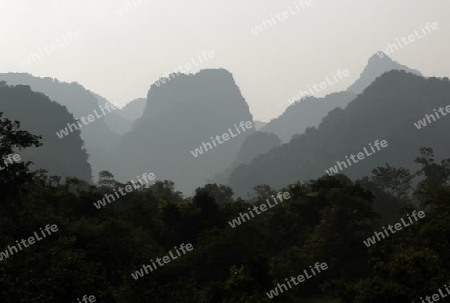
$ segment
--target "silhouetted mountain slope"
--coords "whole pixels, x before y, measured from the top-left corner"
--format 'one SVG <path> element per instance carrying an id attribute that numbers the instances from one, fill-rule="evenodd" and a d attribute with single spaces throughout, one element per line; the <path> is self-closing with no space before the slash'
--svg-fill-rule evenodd
<path id="1" fill-rule="evenodd" d="M 256 121 L 254 121 L 255 126 L 255 130 L 259 130 L 266 125 L 267 125 L 268 122 Z"/>
<path id="2" fill-rule="evenodd" d="M 118 139 L 118 135 L 109 129 L 104 119 L 106 115 L 102 115 L 99 107 L 99 103 L 95 96 L 89 91 L 79 84 L 74 82 L 70 83 L 60 82 L 56 79 L 35 77 L 29 74 L 21 73 L 8 73 L 4 74 L 0 74 L 0 80 L 4 80 L 10 85 L 19 85 L 17 84 L 29 85 L 33 91 L 41 92 L 57 103 L 66 106 L 68 111 L 77 119 L 93 114 L 95 109 L 103 117 L 95 119 L 91 124 L 81 126 L 81 137 L 85 143 L 85 148 L 90 156 L 89 161 L 91 165 L 94 177 L 96 177 L 98 172 L 104 169 L 108 169 L 107 163 L 104 161 L 104 157 L 111 147 Z M 54 130 L 55 133 L 66 126 L 69 121 L 62 127 Z"/>
<path id="3" fill-rule="evenodd" d="M 216 173 L 222 171 L 231 165 L 240 147 L 246 136 L 254 132 L 254 127 L 238 134 L 233 124 L 239 125 L 241 121 L 253 121 L 248 106 L 233 78 L 231 73 L 223 69 L 210 69 L 201 71 L 194 75 L 179 74 L 161 86 L 152 85 L 147 97 L 147 104 L 143 116 L 136 121 L 132 131 L 124 136 L 114 154 L 115 167 L 112 171 L 119 179 L 128 180 L 143 172 L 150 171 L 155 173 L 158 180 L 169 179 L 175 181 L 185 193 L 191 193 L 194 188 L 202 184 Z M 211 142 L 211 137 L 221 136 L 225 133 L 229 133 L 230 128 L 235 136 L 214 147 Z M 204 143 L 209 143 L 213 147 L 196 157 L 190 152 L 200 147 Z"/>
<path id="4" fill-rule="evenodd" d="M 382 58 L 376 54 L 369 59 L 367 64 L 357 81 L 348 88 L 346 92 L 334 93 L 328 95 L 322 98 L 316 98 L 312 96 L 305 97 L 288 107 L 282 115 L 272 120 L 260 130 L 275 133 L 280 137 L 283 143 L 290 141 L 292 135 L 303 133 L 307 127 L 317 127 L 328 112 L 337 107 L 343 108 L 367 87 L 378 77 L 384 73 L 393 70 L 403 70 L 420 76 L 422 75 L 419 71 L 409 68 L 394 61 L 386 55 Z"/>
<path id="5" fill-rule="evenodd" d="M 241 164 L 249 164 L 252 160 L 258 156 L 266 153 L 270 151 L 271 149 L 280 145 L 281 141 L 278 136 L 272 133 L 268 133 L 259 131 L 256 132 L 246 137 L 239 150 L 236 158 L 231 167 L 228 168 L 224 171 L 215 175 L 208 183 L 215 183 L 224 184 L 228 183 L 231 174 L 233 170 Z"/>
<path id="6" fill-rule="evenodd" d="M 332 110 L 337 107 L 345 108 L 348 103 L 356 97 L 356 95 L 350 92 L 339 92 L 330 94 L 322 98 L 318 98 L 311 96 L 306 97 L 288 107 L 283 114 L 271 121 L 261 129 L 261 131 L 274 133 L 279 136 L 283 143 L 289 142 L 294 134 L 300 134 L 304 132 L 307 127 L 317 127 L 323 118 Z"/>
<path id="7" fill-rule="evenodd" d="M 136 120 L 142 116 L 145 109 L 147 103 L 147 99 L 145 98 L 139 98 L 134 100 L 133 100 L 125 105 L 125 106 L 117 112 L 124 117 L 129 120 L 135 121 Z"/>
<path id="8" fill-rule="evenodd" d="M 256 132 L 253 134 L 248 136 L 242 144 L 240 149 L 237 155 L 237 158 L 234 163 L 237 165 L 242 164 L 248 164 L 257 156 L 263 154 L 267 152 L 273 148 L 280 145 L 281 141 L 279 137 L 272 133 L 260 132 Z"/>
<path id="9" fill-rule="evenodd" d="M 42 136 L 42 140 L 43 146 L 36 148 L 28 148 L 22 151 L 18 151 L 22 161 L 31 161 L 35 163 L 31 169 L 46 169 L 50 174 L 65 177 L 75 177 L 92 183 L 91 168 L 88 162 L 88 156 L 83 147 L 84 144 L 80 137 L 80 132 L 76 131 L 69 136 L 59 140 L 54 131 L 65 127 L 68 121 L 74 122 L 73 114 L 69 114 L 66 107 L 52 101 L 45 95 L 31 91 L 29 86 L 20 85 L 13 87 L 0 85 L 0 112 L 3 112 L 5 117 L 13 121 L 18 120 L 21 125 L 21 129 L 28 131 L 33 134 Z"/>
<path id="10" fill-rule="evenodd" d="M 336 165 L 338 161 L 345 161 L 345 157 L 362 152 L 364 147 L 369 148 L 369 143 L 373 144 L 375 140 L 385 140 L 389 143 L 387 147 L 349 167 L 339 171 L 355 179 L 370 174 L 372 169 L 387 162 L 394 166 L 410 167 L 420 147 L 433 147 L 437 159 L 449 156 L 450 143 L 447 139 L 450 125 L 450 117 L 444 117 L 420 129 L 415 126 L 418 120 L 423 120 L 426 114 L 432 114 L 434 109 L 450 105 L 450 82 L 447 77 L 443 79 L 431 78 L 427 79 L 402 71 L 390 71 L 380 77 L 344 109 L 336 108 L 325 117 L 318 128 L 308 128 L 304 134 L 295 136 L 290 143 L 274 148 L 270 152 L 255 159 L 248 165 L 240 165 L 231 175 L 229 184 L 240 196 L 250 191 L 254 185 L 267 184 L 277 188 L 289 183 L 306 180 L 324 175 L 326 170 Z"/>
<path id="11" fill-rule="evenodd" d="M 364 89 L 368 87 L 376 78 L 380 76 L 384 73 L 393 70 L 403 70 L 407 72 L 415 74 L 419 76 L 423 76 L 419 70 L 412 69 L 393 60 L 385 54 L 381 57 L 377 53 L 370 57 L 368 63 L 361 74 L 357 81 L 349 87 L 348 87 L 347 91 L 352 92 L 358 94 L 362 93 Z"/>
<path id="12" fill-rule="evenodd" d="M 126 118 L 120 113 L 121 109 L 117 109 L 113 111 L 104 116 L 104 120 L 108 127 L 115 133 L 119 135 L 122 135 L 131 130 L 132 125 L 134 122 L 134 120 Z M 97 98 L 99 105 L 103 106 L 104 108 L 105 104 L 110 103 L 108 100 L 99 95 L 92 92 L 92 94 Z"/>

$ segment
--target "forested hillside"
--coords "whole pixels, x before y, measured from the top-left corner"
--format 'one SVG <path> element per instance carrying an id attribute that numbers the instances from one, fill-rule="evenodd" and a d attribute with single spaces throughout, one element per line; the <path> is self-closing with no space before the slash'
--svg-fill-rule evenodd
<path id="1" fill-rule="evenodd" d="M 81 128 L 81 138 L 85 143 L 85 148 L 89 156 L 89 161 L 94 175 L 98 175 L 98 172 L 109 167 L 109 163 L 104 161 L 105 157 L 109 152 L 111 147 L 117 142 L 119 136 L 110 129 L 104 119 L 109 114 L 106 110 L 103 116 L 97 99 L 92 92 L 88 91 L 81 85 L 75 82 L 67 83 L 48 77 L 42 78 L 23 73 L 4 73 L 0 75 L 0 81 L 3 80 L 10 85 L 27 85 L 31 87 L 31 90 L 45 94 L 49 99 L 58 103 L 66 107 L 68 112 L 73 115 L 74 118 L 79 120 L 83 117 L 90 115 L 95 115 L 94 110 L 96 110 L 100 118 L 96 118 L 94 122 L 90 123 Z M 55 130 L 55 132 L 67 126 L 68 120 L 66 124 Z"/>
<path id="2" fill-rule="evenodd" d="M 25 85 L 9 86 L 0 81 L 0 107 L 4 117 L 14 121 L 18 120 L 21 124 L 22 129 L 31 132 L 42 137 L 43 146 L 36 148 L 30 148 L 24 151 L 16 151 L 26 163 L 28 161 L 34 162 L 33 169 L 45 169 L 52 175 L 63 177 L 75 177 L 88 182 L 92 182 L 92 173 L 83 141 L 80 137 L 80 132 L 76 131 L 69 136 L 61 139 L 56 135 L 56 131 L 67 126 L 68 122 L 75 123 L 73 115 L 69 113 L 65 107 L 51 100 L 43 94 L 31 91 L 30 87 Z"/>

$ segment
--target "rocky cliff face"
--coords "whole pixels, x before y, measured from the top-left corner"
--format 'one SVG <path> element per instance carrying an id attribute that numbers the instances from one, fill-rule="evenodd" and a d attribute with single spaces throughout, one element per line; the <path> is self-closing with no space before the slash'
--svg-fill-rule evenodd
<path id="1" fill-rule="evenodd" d="M 249 129 L 240 127 L 241 121 L 253 123 L 249 108 L 233 78 L 231 73 L 223 69 L 208 69 L 201 71 L 194 75 L 174 74 L 156 84 L 151 85 L 147 98 L 147 105 L 142 117 L 137 120 L 132 131 L 124 136 L 114 152 L 114 156 L 110 159 L 114 166 L 111 171 L 120 179 L 127 180 L 148 171 L 155 172 L 157 180 L 169 179 L 175 181 L 185 193 L 192 193 L 195 187 L 203 185 L 208 178 L 230 166 L 233 161 L 245 137 L 254 132 L 254 127 Z M 202 153 L 197 152 L 197 157 L 192 154 L 202 146 Z M 222 137 L 226 132 L 230 138 L 225 141 Z M 236 130 L 236 126 L 240 129 L 240 133 Z"/>

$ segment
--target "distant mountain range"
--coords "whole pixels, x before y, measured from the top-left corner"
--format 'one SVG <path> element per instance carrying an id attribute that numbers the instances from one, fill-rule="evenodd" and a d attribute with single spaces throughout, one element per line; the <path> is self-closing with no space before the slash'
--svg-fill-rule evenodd
<path id="1" fill-rule="evenodd" d="M 393 70 L 403 70 L 414 74 L 421 75 L 418 71 L 409 68 L 394 61 L 388 57 L 381 58 L 375 54 L 368 61 L 367 65 L 361 74 L 359 78 L 347 91 L 331 93 L 322 98 L 317 98 L 312 96 L 308 96 L 298 100 L 286 109 L 279 117 L 275 118 L 261 128 L 261 132 L 271 133 L 275 134 L 281 139 L 281 143 L 289 143 L 293 136 L 298 136 L 302 134 L 309 128 L 314 127 L 318 127 L 322 120 L 331 111 L 336 108 L 340 108 L 345 109 L 348 104 L 355 98 L 362 88 L 371 84 L 374 80 L 385 72 Z M 228 184 L 230 176 L 239 164 L 249 164 L 253 158 L 244 162 L 234 161 L 233 166 L 220 173 L 215 175 L 210 182 L 215 182 Z M 248 150 L 258 150 L 260 143 L 251 148 L 251 143 L 244 147 Z M 260 153 L 253 153 L 254 157 L 270 151 L 259 147 Z M 273 148 L 277 145 L 267 144 L 267 147 Z"/>
<path id="2" fill-rule="evenodd" d="M 94 180 L 100 170 L 110 170 L 118 180 L 128 181 L 145 172 L 153 172 L 158 180 L 173 180 L 184 193 L 191 194 L 195 188 L 207 182 L 230 184 L 238 194 L 245 195 L 255 185 L 265 183 L 275 187 L 319 176 L 345 153 L 371 142 L 372 136 L 360 133 L 368 120 L 373 122 L 372 129 L 387 137 L 397 135 L 396 129 L 385 130 L 381 124 L 373 119 L 374 114 L 382 121 L 410 131 L 401 117 L 395 122 L 382 117 L 392 108 L 396 112 L 408 94 L 401 88 L 394 89 L 386 81 L 426 86 L 437 81 L 442 84 L 444 80 L 423 79 L 420 72 L 400 64 L 385 56 L 373 55 L 358 80 L 345 91 L 332 93 L 322 98 L 307 97 L 292 104 L 278 117 L 267 123 L 253 120 L 247 104 L 230 72 L 223 69 L 207 69 L 191 75 L 179 74 L 163 85 L 152 84 L 146 98 L 139 98 L 81 128 L 80 133 L 85 145 Z M 77 118 L 91 114 L 96 109 L 107 104 L 108 100 L 76 83 L 66 83 L 50 78 L 41 78 L 19 73 L 7 73 L 0 76 L 9 85 L 29 85 L 33 91 L 40 92 L 67 108 L 67 114 L 61 114 L 65 122 L 52 131 L 56 132 Z M 212 138 L 235 131 L 241 121 L 251 123 L 253 127 L 221 143 Z M 347 169 L 350 176 L 358 176 L 374 165 L 376 156 L 355 168 Z M 60 173 L 66 176 L 73 174 L 90 181 L 92 177 L 68 167 Z M 6 114 L 28 119 L 15 109 L 4 103 Z M 407 98 L 419 98 L 416 103 L 410 105 L 417 116 L 424 101 L 415 95 Z M 403 99 L 387 101 L 392 95 Z M 36 108 L 35 114 L 47 115 Z M 401 163 L 409 164 L 411 161 L 410 157 Z M 389 95 L 379 89 L 391 90 Z M 62 141 L 68 138 L 58 139 L 55 134 L 53 139 Z M 402 70 L 407 72 L 388 72 L 393 70 Z M 436 144 L 438 155 L 441 145 Z M 377 97 L 378 106 L 372 104 Z M 50 132 L 45 130 L 46 136 L 51 136 Z M 389 154 L 391 163 L 395 157 Z M 442 95 L 430 94 L 437 98 Z M 405 146 L 411 143 L 405 140 Z"/>
<path id="3" fill-rule="evenodd" d="M 441 159 L 448 156 L 450 141 L 441 139 L 447 137 L 450 124 L 450 118 L 443 118 L 419 130 L 413 123 L 424 118 L 425 114 L 432 114 L 434 109 L 450 105 L 450 82 L 448 78 L 440 79 L 432 77 L 428 79 L 403 71 L 390 71 L 378 78 L 344 109 L 338 108 L 331 111 L 317 128 L 308 128 L 303 134 L 295 136 L 289 143 L 272 149 L 267 153 L 257 157 L 248 165 L 241 165 L 231 172 L 229 184 L 237 194 L 243 196 L 252 191 L 252 187 L 259 184 L 266 184 L 278 188 L 297 181 L 304 181 L 324 175 L 329 168 L 335 166 L 338 161 L 346 161 L 346 157 L 359 152 L 377 140 L 387 140 L 388 147 L 365 159 L 344 169 L 343 173 L 353 178 L 369 175 L 372 169 L 385 163 L 412 169 L 412 164 L 420 147 L 430 147 L 434 149 L 436 158 Z"/>
<path id="4" fill-rule="evenodd" d="M 382 59 L 376 54 L 369 58 L 367 65 L 360 76 L 345 92 L 336 93 L 332 93 L 322 98 L 317 98 L 312 96 L 303 98 L 303 100 L 299 100 L 288 107 L 282 115 L 272 120 L 260 130 L 267 132 L 271 132 L 279 136 L 283 143 L 289 142 L 293 135 L 303 133 L 307 127 L 317 127 L 325 116 L 333 109 L 337 107 L 343 108 L 367 87 L 378 77 L 384 73 L 393 70 L 403 70 L 418 75 L 422 75 L 419 71 L 409 68 L 394 61 L 386 55 Z"/>

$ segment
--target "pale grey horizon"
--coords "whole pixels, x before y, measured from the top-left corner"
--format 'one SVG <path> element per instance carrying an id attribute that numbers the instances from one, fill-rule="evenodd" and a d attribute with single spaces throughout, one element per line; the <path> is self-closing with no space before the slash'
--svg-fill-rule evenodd
<path id="1" fill-rule="evenodd" d="M 0 45 L 2 52 L 0 72 L 24 72 L 41 77 L 51 77 L 67 82 L 76 82 L 122 107 L 133 99 L 145 97 L 151 84 L 178 65 L 188 63 L 204 50 L 213 50 L 216 56 L 188 72 L 195 73 L 204 68 L 224 68 L 230 71 L 247 102 L 255 120 L 267 121 L 281 114 L 288 105 L 287 100 L 314 83 L 319 83 L 339 69 L 349 69 L 350 76 L 315 95 L 320 97 L 335 91 L 344 90 L 358 78 L 370 56 L 403 36 L 408 36 L 428 22 L 438 22 L 439 29 L 393 53 L 390 57 L 401 64 L 420 71 L 426 76 L 450 77 L 450 64 L 444 62 L 450 50 L 450 0 L 398 0 L 394 2 L 385 0 L 341 0 L 310 0 L 313 4 L 256 35 L 250 29 L 295 5 L 299 0 L 260 1 L 152 0 L 134 0 L 139 6 L 121 15 L 116 11 L 132 0 L 67 1 L 49 0 L 0 0 Z M 72 31 L 80 31 L 80 38 L 61 48 L 23 68 L 19 63 L 32 53 L 52 44 Z"/>

